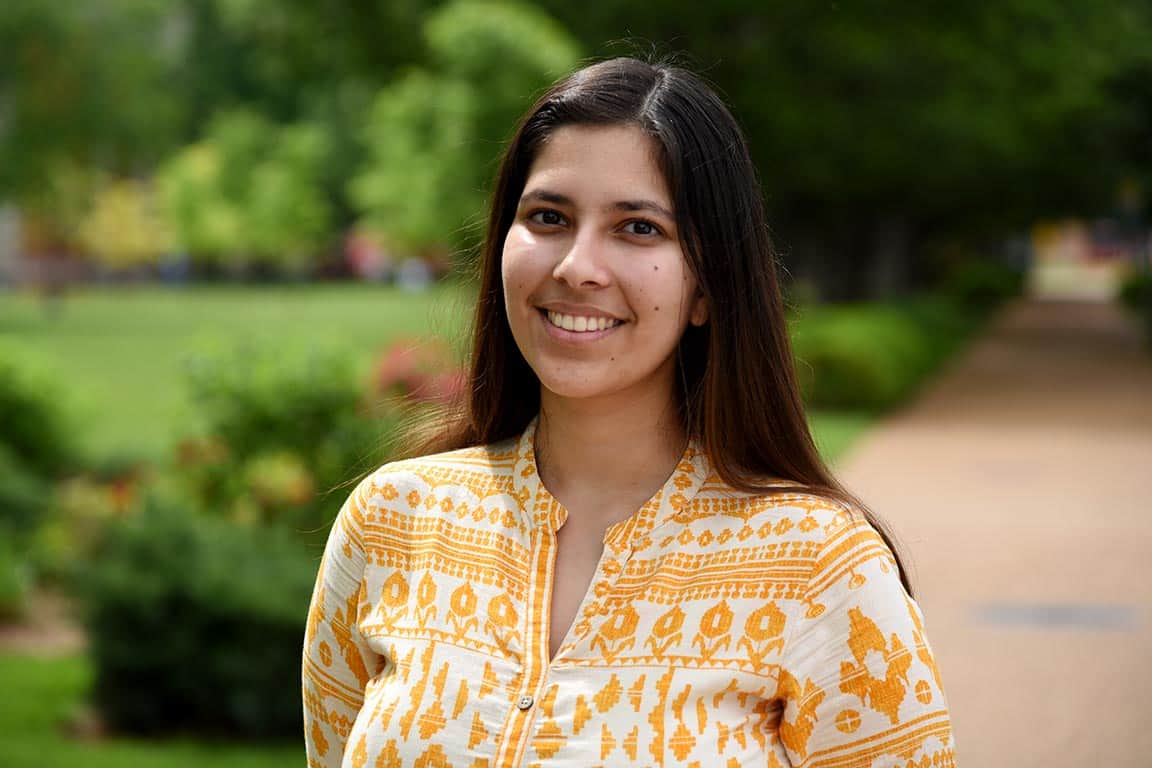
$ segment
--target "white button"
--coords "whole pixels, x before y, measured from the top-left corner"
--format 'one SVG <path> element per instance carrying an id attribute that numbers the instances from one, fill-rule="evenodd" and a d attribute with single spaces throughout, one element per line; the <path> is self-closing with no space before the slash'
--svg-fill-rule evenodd
<path id="1" fill-rule="evenodd" d="M 521 710 L 528 710 L 533 706 L 534 700 L 532 696 L 524 695 L 517 700 L 517 707 Z"/>

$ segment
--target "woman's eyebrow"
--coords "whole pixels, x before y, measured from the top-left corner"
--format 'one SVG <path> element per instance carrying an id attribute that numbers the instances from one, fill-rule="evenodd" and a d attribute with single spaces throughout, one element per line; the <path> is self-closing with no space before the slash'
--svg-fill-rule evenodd
<path id="1" fill-rule="evenodd" d="M 647 199 L 630 200 L 618 201 L 607 206 L 605 210 L 612 211 L 651 211 L 660 215 L 671 221 L 676 221 L 673 213 L 665 206 L 655 201 Z M 529 202 L 536 201 L 571 207 L 576 207 L 573 199 L 563 194 L 545 189 L 536 189 L 525 193 L 519 200 L 520 207 Z"/>
<path id="2" fill-rule="evenodd" d="M 662 216 L 671 221 L 676 221 L 673 213 L 664 206 L 654 201 L 645 199 L 620 201 L 609 206 L 609 210 L 624 211 L 652 211 Z"/>
<path id="3" fill-rule="evenodd" d="M 528 192 L 522 195 L 519 202 L 521 206 L 530 201 L 537 201 L 572 207 L 574 207 L 574 201 L 570 198 L 561 194 L 547 190 L 537 189 Z"/>

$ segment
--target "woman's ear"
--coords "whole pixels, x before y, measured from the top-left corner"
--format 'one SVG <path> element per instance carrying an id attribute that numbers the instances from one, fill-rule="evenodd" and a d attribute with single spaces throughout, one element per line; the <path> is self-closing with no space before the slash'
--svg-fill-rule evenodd
<path id="1" fill-rule="evenodd" d="M 695 326 L 702 326 L 708 321 L 708 307 L 704 295 L 698 291 L 693 300 L 689 319 L 691 324 Z"/>

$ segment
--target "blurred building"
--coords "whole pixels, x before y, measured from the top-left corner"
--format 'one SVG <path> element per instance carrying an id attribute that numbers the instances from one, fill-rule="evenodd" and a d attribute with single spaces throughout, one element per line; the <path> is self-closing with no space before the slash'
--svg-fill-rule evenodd
<path id="1" fill-rule="evenodd" d="M 1110 218 L 1091 221 L 1071 220 L 1038 224 L 1032 230 L 1033 265 L 1029 278 L 1029 293 L 1040 298 L 1083 300 L 1110 300 L 1115 296 L 1122 278 L 1131 270 L 1145 268 L 1140 264 L 1148 259 L 1151 244 L 1148 229 L 1126 227 L 1119 219 Z"/>

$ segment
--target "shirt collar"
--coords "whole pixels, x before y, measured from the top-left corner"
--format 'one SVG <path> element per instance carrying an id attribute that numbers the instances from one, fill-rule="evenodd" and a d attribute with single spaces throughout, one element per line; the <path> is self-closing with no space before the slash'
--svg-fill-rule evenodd
<path id="1" fill-rule="evenodd" d="M 695 440 L 691 439 L 677 465 L 661 488 L 630 517 L 607 528 L 603 543 L 616 554 L 635 547 L 651 531 L 670 521 L 689 504 L 710 473 L 711 468 L 705 453 Z M 517 443 L 513 482 L 514 490 L 520 509 L 532 526 L 546 526 L 555 532 L 566 521 L 567 511 L 546 489 L 540 479 L 535 459 L 534 438 L 538 418 L 534 418 L 521 435 Z"/>

